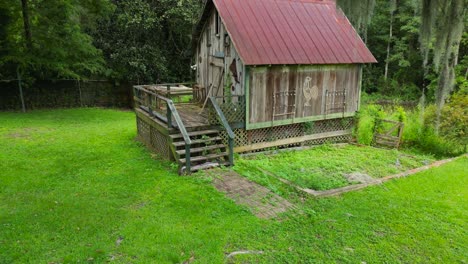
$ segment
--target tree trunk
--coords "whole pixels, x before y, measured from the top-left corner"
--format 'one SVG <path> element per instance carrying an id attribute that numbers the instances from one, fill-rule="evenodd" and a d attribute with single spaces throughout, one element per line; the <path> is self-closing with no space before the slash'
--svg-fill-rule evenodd
<path id="1" fill-rule="evenodd" d="M 20 72 L 20 68 L 18 65 L 17 70 L 17 75 L 19 90 L 21 103 L 22 105 L 22 112 L 25 113 L 26 111 L 24 99 L 22 86 L 22 82 Z"/>
<path id="2" fill-rule="evenodd" d="M 28 0 L 21 0 L 22 6 L 23 22 L 25 34 L 27 48 L 30 50 L 32 49 L 32 37 L 30 25 L 29 10 L 28 4 Z"/>
<path id="3" fill-rule="evenodd" d="M 388 72 L 390 55 L 391 47 L 391 43 L 393 35 L 393 24 L 394 16 L 394 12 L 392 9 L 390 21 L 389 37 L 387 45 L 387 53 L 385 67 L 384 80 L 386 81 L 388 77 Z"/>

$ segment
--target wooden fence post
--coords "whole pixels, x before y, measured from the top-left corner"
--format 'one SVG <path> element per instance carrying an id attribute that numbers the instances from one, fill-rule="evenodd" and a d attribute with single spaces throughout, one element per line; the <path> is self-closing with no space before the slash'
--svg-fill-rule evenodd
<path id="1" fill-rule="evenodd" d="M 20 72 L 20 68 L 18 65 L 17 70 L 18 86 L 19 86 L 20 98 L 22 106 L 22 111 L 23 113 L 26 112 L 25 104 L 24 99 L 22 85 L 21 77 Z"/>

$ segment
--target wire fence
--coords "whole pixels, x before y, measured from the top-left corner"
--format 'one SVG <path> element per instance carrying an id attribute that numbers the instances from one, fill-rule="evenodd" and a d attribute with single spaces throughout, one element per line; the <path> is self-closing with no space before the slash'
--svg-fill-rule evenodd
<path id="1" fill-rule="evenodd" d="M 106 80 L 94 80 L 52 79 L 35 81 L 34 84 L 29 86 L 17 79 L 5 79 L 0 81 L 0 110 L 20 110 L 22 107 L 21 96 L 21 92 L 23 93 L 25 108 L 28 110 L 44 108 L 84 107 L 110 107 L 127 108 L 132 107 L 133 102 L 132 97 L 132 85 L 128 83 L 117 83 Z"/>

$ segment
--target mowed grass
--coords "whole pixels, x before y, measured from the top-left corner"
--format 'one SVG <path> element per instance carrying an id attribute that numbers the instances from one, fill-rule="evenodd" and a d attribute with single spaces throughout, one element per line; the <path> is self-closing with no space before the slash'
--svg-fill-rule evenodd
<path id="1" fill-rule="evenodd" d="M 379 178 L 408 170 L 430 164 L 435 160 L 433 156 L 413 153 L 406 151 L 379 149 L 374 147 L 349 145 L 344 146 L 332 145 L 324 145 L 306 150 L 285 152 L 273 155 L 265 155 L 261 154 L 244 158 L 237 163 L 235 170 L 253 180 L 262 181 L 265 176 L 261 170 L 271 172 L 280 177 L 288 180 L 301 187 L 319 190 L 326 190 L 354 184 L 346 179 L 345 175 L 356 173 L 366 174 L 374 178 Z"/>
<path id="2" fill-rule="evenodd" d="M 468 261 L 467 236 L 468 158 L 464 157 L 443 167 L 339 197 L 319 200 L 303 197 L 293 192 L 286 192 L 282 195 L 295 203 L 298 209 L 285 214 L 278 220 L 259 220 L 246 209 L 236 205 L 214 189 L 209 180 L 201 176 L 179 177 L 171 164 L 154 158 L 142 145 L 135 141 L 135 115 L 131 112 L 96 109 L 62 110 L 38 111 L 25 114 L 15 113 L 0 113 L 0 263 L 180 263 L 188 260 L 194 263 L 222 263 L 226 261 L 226 253 L 241 250 L 262 250 L 263 254 L 238 256 L 230 260 L 235 262 L 286 263 L 362 263 L 463 263 Z"/>

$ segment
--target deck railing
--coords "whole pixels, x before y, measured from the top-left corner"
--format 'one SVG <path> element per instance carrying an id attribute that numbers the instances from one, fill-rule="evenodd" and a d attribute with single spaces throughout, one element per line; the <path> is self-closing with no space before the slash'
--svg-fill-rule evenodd
<path id="1" fill-rule="evenodd" d="M 235 135 L 226 118 L 217 101 L 215 97 L 210 97 L 210 101 L 215 111 L 219 118 L 221 124 L 225 129 L 228 135 L 229 158 L 229 163 L 231 166 L 234 165 L 234 160 L 233 156 L 234 152 L 234 143 Z"/>
<path id="2" fill-rule="evenodd" d="M 230 126 L 234 128 L 240 128 L 244 127 L 245 123 L 245 111 L 246 107 L 245 96 L 228 96 L 230 97 L 213 96 L 212 98 L 215 100 L 225 117 Z M 215 110 L 214 112 L 212 108 L 210 112 L 208 117 L 210 124 L 215 125 L 219 124 L 219 119 Z"/>
<path id="3" fill-rule="evenodd" d="M 177 124 L 177 128 L 181 133 L 185 143 L 185 149 L 186 171 L 190 172 L 191 167 L 190 152 L 190 147 L 192 143 L 190 138 L 177 110 L 174 103 L 171 99 L 164 97 L 149 90 L 144 88 L 143 86 L 134 86 L 134 99 L 137 107 L 145 111 L 152 117 L 159 119 L 167 124 L 168 129 L 172 129 L 173 127 L 172 117 Z M 161 109 L 162 104 L 165 104 L 165 116 L 161 114 Z"/>

